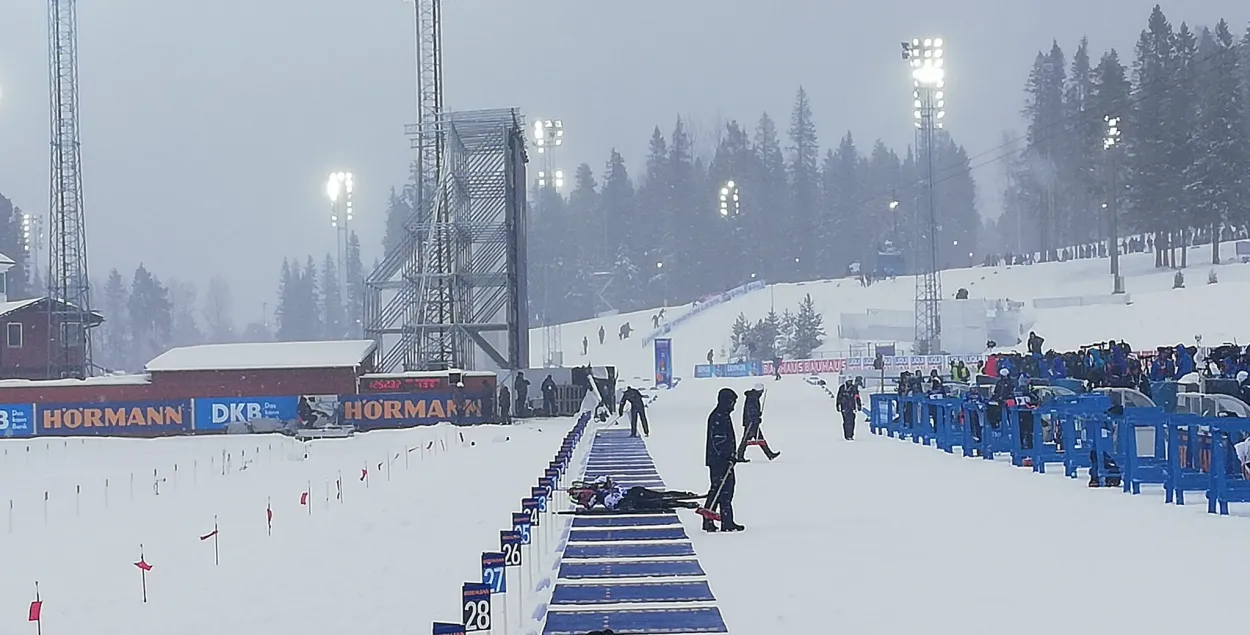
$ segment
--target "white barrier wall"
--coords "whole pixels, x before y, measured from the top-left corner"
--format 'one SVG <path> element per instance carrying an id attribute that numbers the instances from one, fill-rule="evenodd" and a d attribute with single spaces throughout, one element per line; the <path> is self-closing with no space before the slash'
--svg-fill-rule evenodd
<path id="1" fill-rule="evenodd" d="M 1085 306 L 1108 305 L 1126 305 L 1131 304 L 1131 298 L 1129 294 L 1115 294 L 1111 295 L 1081 296 L 1046 298 L 1033 299 L 1033 307 L 1037 309 L 1050 309 Z"/>

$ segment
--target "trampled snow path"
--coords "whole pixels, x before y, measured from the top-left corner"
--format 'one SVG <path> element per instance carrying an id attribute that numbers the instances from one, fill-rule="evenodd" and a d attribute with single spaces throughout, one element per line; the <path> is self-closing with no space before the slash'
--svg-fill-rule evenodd
<path id="1" fill-rule="evenodd" d="M 185 438 L 155 440 L 63 439 L 0 442 L 0 625 L 0 633 L 26 632 L 26 611 L 35 580 L 41 582 L 44 632 L 144 635 L 288 632 L 306 635 L 413 632 L 435 621 L 459 620 L 460 583 L 481 579 L 480 552 L 493 549 L 519 499 L 529 494 L 529 477 L 545 465 L 573 420 L 536 420 L 519 426 L 372 432 L 351 439 L 314 442 L 308 461 L 289 460 L 286 450 L 296 446 L 276 435 Z M 149 604 L 140 603 L 139 543 L 153 569 L 148 576 Z M 213 528 L 214 515 L 220 526 L 221 566 L 213 566 L 213 542 L 199 539 Z M 273 500 L 274 535 L 266 536 L 266 499 Z M 231 471 L 223 477 L 219 460 L 223 451 L 231 455 Z M 15 499 L 14 530 L 7 531 L 8 500 Z M 298 500 L 311 483 L 311 513 Z M 153 494 L 152 469 L 163 479 L 160 495 Z M 43 522 L 43 491 L 49 490 L 48 523 Z M 128 474 L 136 472 L 135 499 L 130 499 Z M 256 461 L 240 472 L 243 450 Z M 110 479 L 108 509 L 104 505 L 103 479 Z M 341 474 L 345 498 L 338 500 L 336 482 Z M 422 451 L 431 441 L 447 450 Z M 75 484 L 83 488 L 75 511 Z M 176 485 L 173 479 L 173 463 L 180 465 Z M 368 482 L 359 480 L 367 466 Z"/>
<path id="2" fill-rule="evenodd" d="M 1133 497 L 1116 490 L 1088 490 L 1082 482 L 949 455 L 930 448 L 871 435 L 861 421 L 855 442 L 844 443 L 829 398 L 797 377 L 766 384 L 769 392 L 762 430 L 782 456 L 771 464 L 752 449 L 752 462 L 739 467 L 736 511 L 746 533 L 703 535 L 695 515 L 682 515 L 731 633 L 802 632 L 977 634 L 1109 633 L 1114 632 L 1170 633 L 1238 627 L 1246 588 L 1242 564 L 1250 554 L 1250 518 L 1208 516 L 1197 506 L 1179 508 L 1162 504 L 1154 495 Z M 703 463 L 705 421 L 720 387 L 748 388 L 753 380 L 685 381 L 653 406 L 650 449 L 670 488 L 699 490 L 707 485 Z"/>

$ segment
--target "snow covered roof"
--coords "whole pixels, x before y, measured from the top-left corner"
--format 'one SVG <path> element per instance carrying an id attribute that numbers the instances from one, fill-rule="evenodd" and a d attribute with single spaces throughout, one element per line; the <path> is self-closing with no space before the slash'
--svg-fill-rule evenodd
<path id="1" fill-rule="evenodd" d="M 12 301 L 0 303 L 0 317 L 7 315 L 40 302 L 44 298 L 33 298 L 19 301 Z"/>
<path id="2" fill-rule="evenodd" d="M 23 309 L 42 303 L 48 298 L 44 297 L 39 297 L 22 300 L 5 302 L 0 303 L 0 317 L 2 317 Z M 103 317 L 99 312 L 93 310 L 91 313 L 97 320 L 102 321 Z M 91 325 L 94 326 L 99 323 L 97 321 Z M 68 303 L 64 303 L 69 307 Z"/>
<path id="3" fill-rule="evenodd" d="M 0 253 L 0 267 L 8 266 L 10 267 L 15 265 L 16 263 L 13 259 L 2 253 Z"/>
<path id="4" fill-rule="evenodd" d="M 141 385 L 150 383 L 149 375 L 117 374 L 75 379 L 36 380 L 24 379 L 12 379 L 0 380 L 0 388 L 39 388 L 52 386 L 59 387 L 66 386 L 121 385 Z"/>
<path id="5" fill-rule="evenodd" d="M 359 366 L 374 350 L 375 342 L 371 340 L 348 340 L 344 341 L 273 342 L 203 345 L 174 348 L 156 357 L 146 364 L 146 371 L 153 372 L 284 369 L 303 368 L 342 368 Z"/>

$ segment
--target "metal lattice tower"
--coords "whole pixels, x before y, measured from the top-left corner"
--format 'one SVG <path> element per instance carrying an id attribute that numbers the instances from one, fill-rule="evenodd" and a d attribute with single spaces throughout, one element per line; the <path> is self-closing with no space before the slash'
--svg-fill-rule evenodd
<path id="1" fill-rule="evenodd" d="M 440 0 L 416 0 L 415 10 L 418 123 L 405 127 L 418 154 L 412 217 L 407 221 L 403 240 L 366 279 L 365 333 L 379 343 L 379 368 L 413 370 L 452 368 L 473 369 L 488 363 L 502 369 L 528 368 L 528 306 L 526 300 L 526 219 L 525 145 L 523 120 L 516 110 L 491 110 L 456 113 L 443 113 L 443 92 Z"/>
<path id="2" fill-rule="evenodd" d="M 92 367 L 89 328 L 92 322 L 83 203 L 79 126 L 78 79 L 76 28 L 76 0 L 49 0 L 49 52 L 51 143 L 49 237 L 49 265 L 47 270 L 49 337 L 49 375 L 65 377 L 85 377 Z"/>
<path id="3" fill-rule="evenodd" d="M 935 189 L 935 132 L 941 128 L 944 115 L 944 46 L 941 38 L 919 38 L 903 44 L 903 56 L 911 68 L 913 80 L 913 112 L 915 127 L 918 169 L 924 174 L 922 190 L 917 198 L 920 203 L 916 220 L 918 239 L 915 244 L 916 277 L 914 295 L 915 328 L 914 335 L 914 353 L 922 355 L 941 354 L 941 329 L 940 306 L 941 294 L 940 271 L 938 265 L 938 228 Z"/>

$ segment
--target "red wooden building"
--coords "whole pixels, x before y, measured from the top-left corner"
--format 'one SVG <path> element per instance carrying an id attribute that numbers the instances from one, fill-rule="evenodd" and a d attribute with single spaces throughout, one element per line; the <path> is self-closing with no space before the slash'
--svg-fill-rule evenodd
<path id="1" fill-rule="evenodd" d="M 151 360 L 144 375 L 121 375 L 51 381 L 0 381 L 0 403 L 82 403 L 222 397 L 273 397 L 293 395 L 356 395 L 359 376 L 373 370 L 375 343 L 369 339 L 344 341 L 280 342 L 204 345 L 175 348 Z"/>
<path id="2" fill-rule="evenodd" d="M 12 379 L 16 378 L 37 380 L 58 379 L 74 371 L 80 371 L 86 357 L 86 340 L 82 337 L 73 348 L 76 354 L 69 367 L 50 366 L 50 354 L 54 346 L 60 347 L 59 338 L 64 336 L 65 331 L 59 321 L 49 323 L 49 299 L 45 297 L 8 302 L 7 291 L 7 270 L 14 266 L 14 261 L 0 253 L 0 324 L 3 330 L 3 341 L 0 345 L 0 379 Z M 92 328 L 103 322 L 103 316 L 93 312 L 91 322 L 86 328 Z M 56 301 L 61 305 L 57 313 L 64 314 L 64 302 Z M 82 332 L 78 329 L 68 329 L 71 334 Z"/>

